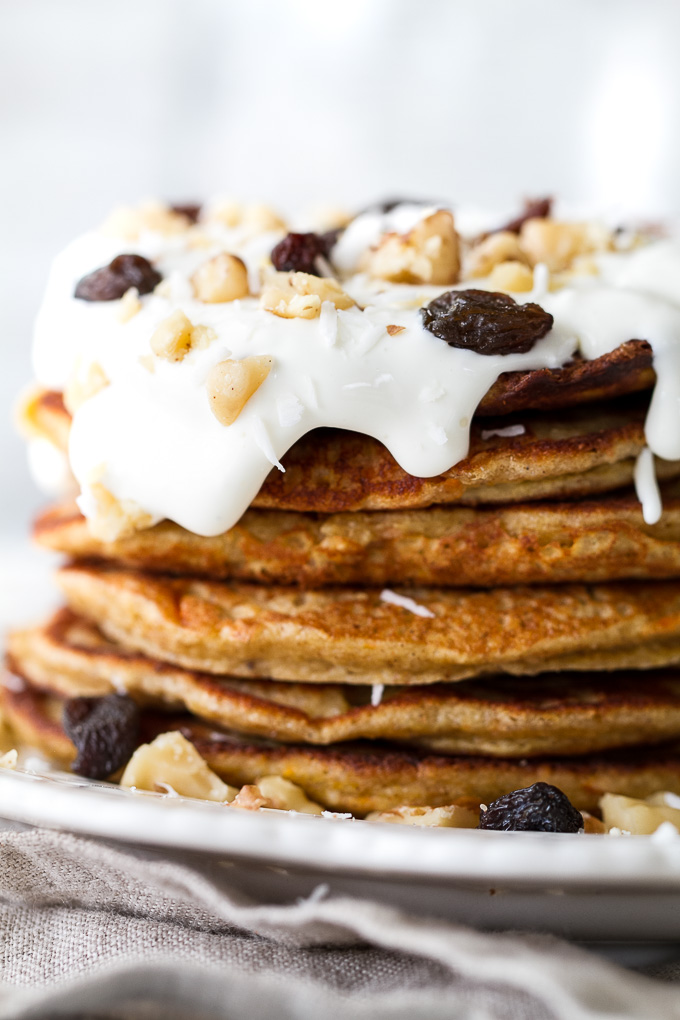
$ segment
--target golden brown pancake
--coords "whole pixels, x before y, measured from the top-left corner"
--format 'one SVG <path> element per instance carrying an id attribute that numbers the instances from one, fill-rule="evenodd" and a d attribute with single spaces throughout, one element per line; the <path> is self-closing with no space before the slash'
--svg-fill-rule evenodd
<path id="1" fill-rule="evenodd" d="M 573 758 L 555 757 L 524 760 L 465 756 L 449 757 L 377 744 L 359 743 L 321 748 L 242 739 L 214 730 L 188 717 L 144 713 L 142 741 L 177 727 L 191 740 L 205 760 L 225 781 L 236 786 L 252 783 L 266 775 L 280 775 L 300 785 L 311 798 L 330 809 L 362 815 L 405 805 L 440 806 L 467 796 L 485 804 L 507 792 L 541 781 L 557 785 L 580 810 L 596 811 L 599 799 L 605 791 L 643 798 L 663 789 L 680 794 L 680 754 L 672 748 L 654 748 Z M 27 688 L 19 692 L 0 687 L 0 706 L 21 740 L 67 766 L 74 759 L 74 749 L 59 723 L 60 701 Z"/>
<path id="2" fill-rule="evenodd" d="M 487 591 L 447 589 L 413 589 L 402 592 L 433 616 L 427 618 L 382 600 L 378 589 L 343 588 L 311 591 L 155 575 L 121 569 L 76 565 L 61 569 L 56 577 L 71 608 L 95 622 L 108 637 L 131 649 L 174 664 L 211 673 L 302 682 L 374 684 L 416 684 L 454 681 L 485 674 L 533 674 L 552 671 L 662 667 L 680 663 L 680 582 L 667 582 L 498 588 Z"/>
<path id="3" fill-rule="evenodd" d="M 62 697 L 102 696 L 123 690 L 141 704 L 185 711 L 227 730 L 282 741 L 325 745 L 359 739 L 378 739 L 413 743 L 445 753 L 518 757 L 590 753 L 618 747 L 680 739 L 680 672 L 667 672 L 576 675 L 564 674 L 405 688 L 386 688 L 378 705 L 368 703 L 368 691 L 354 687 L 239 680 L 186 670 L 138 655 L 106 640 L 94 625 L 64 609 L 43 627 L 13 633 L 8 639 L 8 667 L 35 687 Z"/>
<path id="4" fill-rule="evenodd" d="M 132 568 L 254 582 L 320 587 L 337 584 L 463 586 L 489 587 L 512 584 L 610 581 L 629 578 L 647 579 L 680 577 L 680 485 L 672 482 L 663 493 L 664 515 L 656 526 L 645 525 L 638 500 L 632 493 L 570 503 L 541 502 L 500 508 L 435 507 L 424 510 L 344 513 L 325 516 L 281 511 L 248 510 L 235 527 L 220 536 L 206 538 L 192 533 L 168 521 L 109 543 L 95 538 L 75 504 L 58 505 L 44 512 L 35 524 L 34 535 L 41 546 L 79 559 L 110 560 Z"/>
<path id="5" fill-rule="evenodd" d="M 285 474 L 274 469 L 251 505 L 269 509 L 331 513 L 361 510 L 387 510 L 425 507 L 438 503 L 478 504 L 583 497 L 624 487 L 632 482 L 635 459 L 645 445 L 643 428 L 647 401 L 633 398 L 609 406 L 568 410 L 553 414 L 524 412 L 519 423 L 527 430 L 520 436 L 481 435 L 508 424 L 504 418 L 472 422 L 470 455 L 442 475 L 422 479 L 405 473 L 381 443 L 358 433 L 319 428 L 303 437 L 284 457 Z M 70 419 L 59 394 L 49 393 L 37 397 L 25 413 L 31 427 L 66 450 Z M 680 462 L 658 461 L 656 474 L 661 481 L 680 477 Z"/>

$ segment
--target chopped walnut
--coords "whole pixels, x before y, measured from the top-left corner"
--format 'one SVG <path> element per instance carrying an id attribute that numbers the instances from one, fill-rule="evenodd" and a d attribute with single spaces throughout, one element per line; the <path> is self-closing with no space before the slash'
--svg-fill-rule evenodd
<path id="1" fill-rule="evenodd" d="M 523 224 L 520 234 L 520 244 L 531 264 L 545 263 L 551 272 L 560 272 L 569 268 L 577 256 L 610 250 L 614 247 L 610 229 L 596 223 L 571 223 L 545 219 L 530 219 Z"/>
<path id="2" fill-rule="evenodd" d="M 92 481 L 89 487 L 89 492 L 94 505 L 95 513 L 88 518 L 89 529 L 96 538 L 107 542 L 126 537 L 152 526 L 155 522 L 155 518 L 131 500 L 118 500 L 100 481 Z"/>
<path id="3" fill-rule="evenodd" d="M 150 344 L 154 354 L 167 360 L 173 362 L 181 361 L 191 350 L 209 345 L 217 337 L 213 329 L 209 327 L 199 325 L 194 326 L 182 310 L 178 309 L 160 323 L 150 338 Z"/>
<path id="4" fill-rule="evenodd" d="M 264 797 L 256 785 L 244 785 L 231 802 L 231 806 L 254 811 L 264 807 L 267 808 L 275 806 L 265 797 Z"/>
<path id="5" fill-rule="evenodd" d="M 662 791 L 644 800 L 608 793 L 601 798 L 600 805 L 604 823 L 607 829 L 615 828 L 627 831 L 634 835 L 652 834 L 663 822 L 671 822 L 680 832 L 680 807 L 670 806 L 667 802 L 667 794 Z"/>
<path id="6" fill-rule="evenodd" d="M 479 810 L 466 805 L 453 805 L 438 807 L 412 807 L 406 806 L 380 812 L 372 812 L 367 816 L 367 820 L 416 826 L 441 827 L 476 828 L 479 822 Z"/>
<path id="7" fill-rule="evenodd" d="M 531 291 L 533 287 L 533 271 L 523 263 L 516 261 L 501 262 L 493 268 L 487 279 L 492 290 L 514 293 Z"/>
<path id="8" fill-rule="evenodd" d="M 500 231 L 484 238 L 473 246 L 464 257 L 462 275 L 464 279 L 486 277 L 498 264 L 510 261 L 524 263 L 528 261 L 526 256 L 522 249 L 517 234 L 505 231 Z"/>
<path id="9" fill-rule="evenodd" d="M 18 751 L 15 749 L 11 749 L 0 756 L 0 767 L 10 770 L 16 769 L 18 758 Z"/>
<path id="10" fill-rule="evenodd" d="M 89 399 L 108 386 L 109 381 L 101 365 L 97 362 L 91 362 L 84 373 L 77 371 L 65 388 L 63 396 L 64 403 L 71 416 Z"/>
<path id="11" fill-rule="evenodd" d="M 323 278 L 300 272 L 272 273 L 268 278 L 261 296 L 261 304 L 264 309 L 280 317 L 313 319 L 319 316 L 323 302 L 329 301 L 339 309 L 351 308 L 355 303 L 351 297 L 345 293 L 335 279 L 328 277 Z"/>
<path id="12" fill-rule="evenodd" d="M 409 233 L 402 235 L 391 233 L 384 235 L 378 245 L 366 252 L 359 266 L 373 277 L 399 283 L 445 285 L 457 282 L 460 266 L 459 243 L 452 214 L 446 210 L 438 210 L 417 224 Z"/>
<path id="13" fill-rule="evenodd" d="M 134 241 L 145 231 L 157 232 L 167 236 L 185 232 L 191 225 L 191 221 L 184 214 L 174 211 L 169 205 L 156 201 L 148 201 L 137 207 L 120 207 L 114 210 L 102 226 L 102 232 L 108 235 Z"/>
<path id="14" fill-rule="evenodd" d="M 121 777 L 120 786 L 152 791 L 170 788 L 180 796 L 220 802 L 232 802 L 238 791 L 223 782 L 210 768 L 191 743 L 177 730 L 158 735 L 151 743 L 141 745 L 132 755 Z"/>
<path id="15" fill-rule="evenodd" d="M 119 321 L 125 323 L 132 319 L 142 308 L 142 304 L 139 298 L 139 294 L 135 286 L 128 289 L 120 300 L 117 315 Z"/>
<path id="16" fill-rule="evenodd" d="M 319 815 L 323 813 L 323 808 L 308 798 L 302 788 L 296 784 L 280 776 L 265 776 L 257 781 L 257 786 L 262 796 L 266 798 L 270 806 L 282 810 L 290 810 L 310 814 Z"/>
<path id="17" fill-rule="evenodd" d="M 191 279 L 196 298 L 207 303 L 219 303 L 228 302 L 248 296 L 249 292 L 248 275 L 247 269 L 243 261 L 236 256 L 225 253 L 221 253 L 204 263 L 194 274 Z"/>
<path id="18" fill-rule="evenodd" d="M 253 235 L 268 232 L 287 231 L 286 223 L 274 210 L 267 206 L 259 203 L 243 204 L 230 200 L 223 200 L 208 209 L 206 219 L 219 221 L 229 228 L 241 227 Z"/>
<path id="19" fill-rule="evenodd" d="M 208 375 L 206 382 L 206 386 L 212 412 L 221 424 L 229 426 L 237 419 L 246 403 L 268 376 L 274 360 L 268 356 L 261 355 L 248 357 L 241 360 L 225 360 L 215 365 Z"/>
<path id="20" fill-rule="evenodd" d="M 391 337 L 405 331 L 406 327 L 394 324 L 390 324 L 385 327 L 387 332 Z"/>
<path id="21" fill-rule="evenodd" d="M 584 825 L 584 832 L 587 834 L 604 834 L 607 832 L 607 828 L 601 820 L 585 811 L 581 812 Z"/>

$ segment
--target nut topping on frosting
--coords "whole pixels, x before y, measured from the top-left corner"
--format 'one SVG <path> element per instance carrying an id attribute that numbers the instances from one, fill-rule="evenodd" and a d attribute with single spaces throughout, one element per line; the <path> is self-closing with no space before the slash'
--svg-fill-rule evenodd
<path id="1" fill-rule="evenodd" d="M 528 263 L 528 258 L 522 249 L 517 234 L 505 231 L 501 231 L 487 236 L 473 246 L 463 259 L 463 279 L 475 278 L 488 276 L 497 265 L 507 261 L 513 261 L 523 263 Z"/>
<path id="2" fill-rule="evenodd" d="M 161 281 L 162 277 L 147 259 L 137 254 L 121 254 L 112 260 L 108 265 L 95 270 L 81 279 L 76 286 L 74 296 L 82 300 L 93 302 L 110 301 L 122 298 L 130 288 L 136 288 L 138 295 L 149 294 Z"/>
<path id="3" fill-rule="evenodd" d="M 143 233 L 151 232 L 169 236 L 184 233 L 192 223 L 192 219 L 184 208 L 172 207 L 157 201 L 148 201 L 136 207 L 120 207 L 111 214 L 102 227 L 102 232 L 110 236 L 119 237 L 132 241 L 138 240 Z"/>
<path id="4" fill-rule="evenodd" d="M 552 328 L 553 316 L 535 303 L 521 305 L 505 294 L 474 289 L 449 291 L 436 298 L 420 311 L 425 328 L 454 347 L 466 349 L 485 355 L 525 353 Z"/>
<path id="5" fill-rule="evenodd" d="M 169 361 L 177 362 L 182 360 L 194 347 L 206 347 L 215 337 L 214 331 L 208 327 L 200 326 L 194 326 L 181 309 L 177 309 L 169 317 L 162 321 L 150 338 L 150 344 L 154 354 Z"/>
<path id="6" fill-rule="evenodd" d="M 613 242 L 611 231 L 596 223 L 570 223 L 547 219 L 528 219 L 523 225 L 520 232 L 520 244 L 531 264 L 545 263 L 551 272 L 558 272 L 568 269 L 576 256 L 612 250 Z"/>
<path id="7" fill-rule="evenodd" d="M 298 318 L 313 319 L 320 315 L 322 302 L 331 302 L 337 309 L 347 309 L 355 305 L 354 300 L 344 292 L 336 280 L 332 278 L 320 278 L 300 271 L 287 274 L 281 273 L 272 276 L 263 290 L 261 300 L 261 304 L 264 309 L 284 318 Z"/>
<path id="8" fill-rule="evenodd" d="M 91 362 L 84 371 L 76 372 L 69 382 L 64 391 L 63 397 L 66 408 L 72 415 L 88 400 L 110 384 L 108 378 L 101 365 L 97 362 Z"/>
<path id="9" fill-rule="evenodd" d="M 191 280 L 196 298 L 207 303 L 223 303 L 246 297 L 249 293 L 248 274 L 246 265 L 239 257 L 226 253 L 222 253 L 206 261 L 192 276 Z"/>
<path id="10" fill-rule="evenodd" d="M 225 360 L 215 365 L 208 375 L 206 385 L 212 412 L 221 424 L 228 426 L 235 422 L 247 402 L 267 377 L 272 367 L 273 359 L 268 356 L 253 356 L 238 360 Z"/>
<path id="11" fill-rule="evenodd" d="M 377 246 L 366 253 L 360 266 L 371 276 L 397 283 L 448 285 L 456 282 L 460 268 L 459 243 L 452 214 L 447 210 L 438 210 L 419 222 L 406 234 L 389 233 L 383 236 Z"/>

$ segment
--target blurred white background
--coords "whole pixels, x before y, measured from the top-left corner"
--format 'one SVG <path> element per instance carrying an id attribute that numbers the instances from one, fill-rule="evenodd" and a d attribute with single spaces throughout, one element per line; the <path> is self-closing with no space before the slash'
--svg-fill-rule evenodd
<path id="1" fill-rule="evenodd" d="M 443 197 L 462 202 L 512 207 L 521 196 L 553 193 L 571 202 L 642 214 L 680 213 L 680 59 L 680 2 L 674 0 L 247 0 L 0 0 L 0 529 L 19 540 L 39 499 L 28 479 L 21 445 L 8 422 L 15 393 L 30 377 L 30 331 L 51 256 L 74 235 L 101 221 L 112 205 L 155 195 L 185 202 L 213 193 L 268 200 L 288 211 L 328 200 L 353 206 L 390 194 Z"/>

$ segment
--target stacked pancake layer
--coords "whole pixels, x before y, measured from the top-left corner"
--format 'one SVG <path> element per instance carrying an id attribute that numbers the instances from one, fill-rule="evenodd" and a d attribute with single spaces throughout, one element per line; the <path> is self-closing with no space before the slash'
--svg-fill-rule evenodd
<path id="1" fill-rule="evenodd" d="M 68 606 L 44 625 L 13 633 L 8 642 L 9 681 L 2 691 L 3 711 L 22 739 L 67 764 L 76 754 L 60 720 L 64 700 L 124 693 L 141 706 L 143 740 L 179 728 L 222 779 L 237 786 L 274 774 L 294 781 L 323 806 L 360 815 L 405 805 L 446 805 L 465 797 L 487 803 L 503 793 L 542 780 L 558 785 L 580 809 L 594 810 L 605 791 L 642 797 L 661 789 L 680 792 L 680 460 L 656 460 L 665 512 L 656 523 L 646 523 L 631 483 L 646 445 L 645 422 L 654 375 L 649 344 L 633 339 L 592 360 L 577 357 L 560 367 L 501 372 L 480 403 L 472 423 L 469 455 L 438 475 L 421 478 L 406 472 L 378 440 L 342 430 L 312 430 L 289 449 L 232 528 L 203 536 L 151 512 L 135 527 L 94 528 L 70 500 L 50 507 L 35 524 L 37 542 L 70 558 L 56 577 Z M 43 386 L 26 405 L 23 419 L 35 437 L 66 453 L 73 422 L 60 390 Z M 121 518 L 122 495 L 108 524 Z"/>

